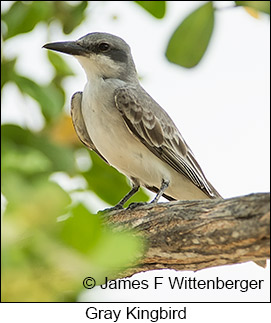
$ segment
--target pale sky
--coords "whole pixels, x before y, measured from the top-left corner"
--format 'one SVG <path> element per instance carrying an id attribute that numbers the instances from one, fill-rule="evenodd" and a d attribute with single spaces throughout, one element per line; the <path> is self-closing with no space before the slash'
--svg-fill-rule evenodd
<path id="1" fill-rule="evenodd" d="M 270 92 L 270 42 L 269 19 L 266 15 L 260 15 L 260 19 L 254 19 L 241 8 L 222 10 L 216 13 L 215 28 L 208 51 L 196 69 L 188 70 L 169 63 L 164 56 L 165 49 L 170 36 L 183 18 L 202 3 L 201 1 L 181 1 L 169 2 L 166 17 L 160 21 L 153 18 L 137 5 L 129 1 L 94 1 L 89 3 L 88 16 L 85 22 L 70 35 L 63 35 L 57 24 L 51 26 L 48 39 L 48 31 L 43 24 L 38 25 L 31 35 L 22 35 L 10 40 L 5 44 L 4 53 L 7 56 L 19 55 L 17 69 L 23 74 L 41 82 L 48 82 L 52 75 L 52 69 L 46 59 L 46 51 L 41 49 L 42 45 L 49 41 L 74 40 L 90 32 L 101 31 L 112 33 L 121 37 L 131 46 L 133 55 L 143 86 L 151 95 L 170 115 L 194 153 L 208 179 L 225 198 L 259 192 L 269 192 L 270 164 L 269 120 Z M 158 294 L 157 290 L 117 292 L 101 291 L 98 287 L 88 293 L 81 295 L 80 299 L 95 301 L 139 300 L 196 301 L 268 301 L 270 296 L 270 266 L 265 270 L 252 263 L 238 265 L 218 267 L 196 272 L 156 271 L 135 275 L 131 279 L 151 279 L 156 275 L 178 277 L 184 276 L 203 277 L 211 279 L 217 276 L 224 279 L 263 279 L 265 283 L 263 290 L 255 290 L 245 293 L 234 290 L 226 292 L 173 292 L 164 286 Z M 23 99 L 12 86 L 7 86 L 3 94 L 2 103 L 2 122 L 15 121 L 38 130 L 42 127 L 43 121 L 38 112 L 37 104 L 29 98 Z M 74 92 L 83 89 L 86 79 L 82 69 L 74 58 L 62 55 L 73 68 L 77 75 L 66 79 L 65 86 L 68 99 L 66 105 L 68 111 L 70 98 Z M 229 6 L 234 2 L 222 1 L 218 6 Z M 95 211 L 105 205 L 96 200 Z M 113 20 L 113 15 L 119 18 Z"/>

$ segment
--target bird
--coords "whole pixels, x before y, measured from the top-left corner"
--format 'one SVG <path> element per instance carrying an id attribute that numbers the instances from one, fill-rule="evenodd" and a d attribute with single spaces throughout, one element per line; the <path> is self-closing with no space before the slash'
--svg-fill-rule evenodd
<path id="1" fill-rule="evenodd" d="M 157 194 L 150 203 L 156 204 L 162 195 L 169 200 L 190 200 L 222 198 L 205 176 L 192 151 L 185 141 L 177 127 L 165 110 L 144 90 L 140 83 L 130 47 L 123 39 L 110 33 L 98 32 L 92 32 L 74 41 L 67 41 L 47 43 L 43 48 L 71 55 L 76 58 L 84 70 L 87 78 L 87 82 L 83 91 L 79 91 L 73 94 L 71 101 L 71 116 L 75 130 L 82 143 L 95 152 L 107 163 L 111 165 L 130 179 L 132 186 L 130 191 L 115 205 L 115 209 L 123 208 L 124 204 L 136 193 L 141 186 Z"/>

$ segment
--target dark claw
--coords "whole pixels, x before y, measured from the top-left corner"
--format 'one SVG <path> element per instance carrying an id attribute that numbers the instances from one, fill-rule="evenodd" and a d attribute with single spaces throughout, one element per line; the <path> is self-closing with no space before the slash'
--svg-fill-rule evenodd
<path id="1" fill-rule="evenodd" d="M 146 205 L 149 203 L 145 202 L 134 202 L 130 204 L 129 205 L 127 208 L 127 209 L 131 210 L 136 208 L 140 206 Z"/>

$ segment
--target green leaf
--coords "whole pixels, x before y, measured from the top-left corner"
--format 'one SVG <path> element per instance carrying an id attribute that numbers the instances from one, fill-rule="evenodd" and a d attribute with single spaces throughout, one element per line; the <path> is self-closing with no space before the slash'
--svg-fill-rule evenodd
<path id="1" fill-rule="evenodd" d="M 55 9 L 55 18 L 57 18 L 61 22 L 63 30 L 64 33 L 67 34 L 71 33 L 77 26 L 81 24 L 81 22 L 85 19 L 86 15 L 85 9 L 86 9 L 88 5 L 88 1 L 82 1 L 77 5 L 72 5 L 70 4 L 66 1 L 52 1 Z M 73 2 L 76 3 L 78 2 Z"/>
<path id="2" fill-rule="evenodd" d="M 101 222 L 100 218 L 96 215 L 91 214 L 82 204 L 79 204 L 71 209 L 71 216 L 65 220 L 60 223 L 61 226 L 60 235 L 63 242 L 83 253 L 87 253 L 94 248 L 97 242 L 101 235 Z"/>
<path id="3" fill-rule="evenodd" d="M 94 152 L 90 152 L 91 158 L 93 163 L 91 169 L 88 171 L 81 174 L 86 178 L 90 189 L 94 191 L 101 199 L 112 205 L 117 204 L 131 188 L 127 183 L 125 176 L 121 174 L 115 169 L 107 164 L 99 157 Z M 127 202 L 129 203 L 139 201 L 148 201 L 149 197 L 141 190 L 136 195 Z"/>
<path id="4" fill-rule="evenodd" d="M 5 169 L 13 170 L 14 171 L 18 171 L 22 173 L 29 174 L 43 173 L 47 171 L 51 171 L 52 167 L 52 163 L 45 154 L 38 150 L 30 147 L 24 147 L 21 149 L 11 149 L 6 145 L 4 151 L 2 158 L 2 165 L 4 165 Z"/>
<path id="5" fill-rule="evenodd" d="M 6 60 L 8 59 L 3 58 L 1 64 L 1 89 L 3 88 L 6 83 L 10 81 L 12 82 L 14 77 L 13 75 L 14 73 L 14 69 L 16 62 L 17 58 L 10 60 Z"/>
<path id="6" fill-rule="evenodd" d="M 81 204 L 79 204 L 72 208 L 70 217 L 60 223 L 60 239 L 69 246 L 88 256 L 93 266 L 97 266 L 104 271 L 110 271 L 117 268 L 124 267 L 135 262 L 141 255 L 143 251 L 143 240 L 137 237 L 134 237 L 131 232 L 116 232 L 111 229 L 111 227 L 104 224 L 99 216 L 88 213 L 90 212 Z"/>
<path id="7" fill-rule="evenodd" d="M 2 183 L 5 187 L 5 195 L 8 199 L 8 203 L 2 221 L 2 238 L 1 256 L 2 260 L 1 293 L 1 297 L 6 301 L 63 301 L 67 290 L 72 290 L 73 294 L 79 291 L 75 288 L 79 285 L 78 278 L 79 275 L 75 268 L 75 273 L 71 274 L 70 268 L 76 263 L 80 269 L 84 265 L 78 257 L 74 257 L 58 239 L 57 225 L 57 217 L 63 214 L 71 201 L 69 195 L 55 183 L 49 181 L 44 179 L 29 182 L 16 174 L 12 173 L 6 173 Z M 8 191 L 6 186 L 10 186 Z"/>
<path id="8" fill-rule="evenodd" d="M 160 19 L 164 17 L 166 12 L 166 1 L 135 1 L 135 3 L 136 3 L 142 7 L 152 15 L 156 18 Z"/>
<path id="9" fill-rule="evenodd" d="M 46 155 L 43 166 L 39 169 L 41 173 L 63 171 L 74 175 L 76 167 L 74 155 L 72 149 L 55 144 L 49 140 L 50 139 L 41 133 L 33 133 L 30 131 L 15 125 L 1 125 L 1 145 L 2 157 L 5 161 L 10 158 L 10 154 L 14 156 L 16 153 L 21 156 L 27 152 L 32 151 L 32 154 L 35 150 L 35 155 L 39 154 L 39 158 Z M 11 169 L 11 167 L 15 168 L 15 161 L 12 166 L 6 163 L 1 163 L 2 171 L 6 171 Z M 37 173 L 38 167 L 35 163 L 35 168 L 33 168 L 32 173 Z M 28 167 L 28 172 L 25 174 L 29 174 L 30 169 Z"/>
<path id="10" fill-rule="evenodd" d="M 8 202 L 6 212 L 12 216 L 16 217 L 19 213 L 22 222 L 26 222 L 23 227 L 33 226 L 33 223 L 27 223 L 35 221 L 36 224 L 41 223 L 45 224 L 46 223 L 50 226 L 56 223 L 57 217 L 63 214 L 66 212 L 65 208 L 70 204 L 71 200 L 69 195 L 57 184 L 44 177 L 37 177 L 32 179 L 31 181 L 25 178 L 18 173 L 8 171 L 8 172 L 3 173 L 2 191 Z"/>
<path id="11" fill-rule="evenodd" d="M 93 262 L 100 267 L 104 268 L 111 271 L 114 270 L 119 271 L 119 268 L 123 268 L 128 267 L 135 264 L 138 259 L 142 256 L 144 248 L 144 241 L 138 237 L 133 236 L 131 232 L 114 232 L 107 228 L 107 230 L 104 230 L 100 240 L 96 247 L 92 251 L 90 255 Z"/>
<path id="12" fill-rule="evenodd" d="M 178 27 L 172 36 L 167 47 L 166 56 L 169 61 L 184 67 L 189 68 L 196 66 L 200 61 L 204 54 L 207 48 L 213 31 L 214 23 L 214 10 L 212 2 L 208 2 L 193 12 L 187 17 L 186 17 Z"/>
<path id="13" fill-rule="evenodd" d="M 235 1 L 236 6 L 240 6 L 249 7 L 254 9 L 258 11 L 260 11 L 266 13 L 270 15 L 270 1 Z"/>
<path id="14" fill-rule="evenodd" d="M 2 19 L 7 27 L 7 31 L 3 34 L 4 39 L 10 38 L 22 33 L 30 32 L 39 22 L 43 21 L 48 24 L 55 20 L 60 20 L 64 33 L 69 34 L 85 19 L 86 15 L 85 10 L 88 5 L 88 1 L 79 1 L 77 5 L 72 5 L 64 1 L 15 1 L 9 10 L 2 15 Z"/>
<path id="15" fill-rule="evenodd" d="M 54 83 L 50 83 L 49 85 L 45 86 L 38 84 L 32 80 L 18 74 L 14 74 L 13 79 L 16 84 L 21 91 L 23 93 L 27 94 L 37 101 L 40 106 L 41 106 L 42 112 L 44 116 L 47 120 L 55 119 L 62 111 L 64 105 L 65 97 L 63 91 L 58 88 Z"/>
<path id="16" fill-rule="evenodd" d="M 7 32 L 4 36 L 4 39 L 7 39 L 22 33 L 26 33 L 31 31 L 39 22 L 43 21 L 47 21 L 52 15 L 52 1 L 16 1 L 7 12 L 2 15 L 2 20 L 6 23 L 7 27 Z"/>
<path id="17" fill-rule="evenodd" d="M 59 55 L 51 51 L 47 51 L 47 54 L 50 61 L 56 70 L 58 76 L 61 75 L 62 77 L 74 75 L 73 71 L 72 70 L 63 58 Z"/>

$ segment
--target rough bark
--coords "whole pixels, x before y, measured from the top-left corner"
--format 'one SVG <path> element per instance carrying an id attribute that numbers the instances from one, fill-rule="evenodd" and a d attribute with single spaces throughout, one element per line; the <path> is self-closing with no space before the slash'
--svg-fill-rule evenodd
<path id="1" fill-rule="evenodd" d="M 118 278 L 149 270 L 169 268 L 177 270 L 197 270 L 210 267 L 240 263 L 250 261 L 261 262 L 270 257 L 270 193 L 259 193 L 224 200 L 220 199 L 211 200 L 181 201 L 140 206 L 131 210 L 127 209 L 113 212 L 107 218 L 107 222 L 114 225 L 119 230 L 133 229 L 134 234 L 143 236 L 147 242 L 144 256 L 138 263 L 119 275 Z"/>

